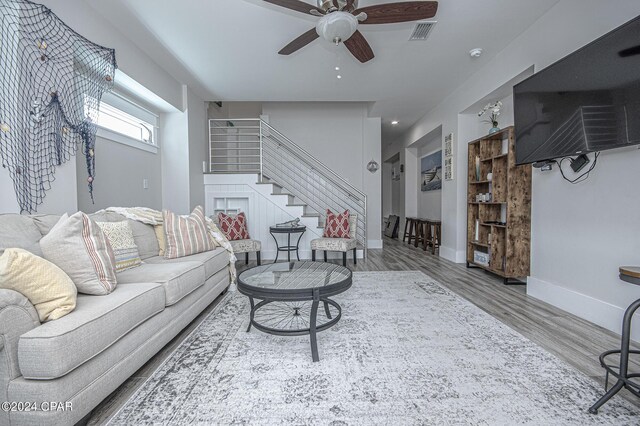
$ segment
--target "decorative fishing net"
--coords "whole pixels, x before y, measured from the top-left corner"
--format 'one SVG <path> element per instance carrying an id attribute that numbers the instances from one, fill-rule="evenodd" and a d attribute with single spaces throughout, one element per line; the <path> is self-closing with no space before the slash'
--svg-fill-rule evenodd
<path id="1" fill-rule="evenodd" d="M 13 182 L 17 200 L 22 212 L 34 213 L 42 202 L 53 181 L 56 168 L 68 161 L 80 145 L 86 160 L 88 190 L 93 200 L 93 183 L 95 176 L 95 138 L 99 104 L 102 94 L 112 89 L 116 66 L 115 51 L 92 43 L 71 29 L 46 7 L 26 0 L 1 0 L 0 5 L 0 158 L 2 166 L 8 170 Z"/>

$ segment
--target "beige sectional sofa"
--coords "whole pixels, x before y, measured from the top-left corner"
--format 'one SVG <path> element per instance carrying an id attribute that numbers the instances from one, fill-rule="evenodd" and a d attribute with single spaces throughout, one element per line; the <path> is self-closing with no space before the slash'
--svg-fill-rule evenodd
<path id="1" fill-rule="evenodd" d="M 0 425 L 70 425 L 79 421 L 172 339 L 229 286 L 229 255 L 222 248 L 178 259 L 168 260 L 158 256 L 159 248 L 153 227 L 137 222 L 129 221 L 144 265 L 118 273 L 116 290 L 108 296 L 78 295 L 76 309 L 62 318 L 41 324 L 35 309 L 23 295 L 12 290 L 0 289 L 0 402 L 35 403 L 36 411 L 0 411 Z M 41 255 L 38 242 L 58 220 L 59 216 L 26 216 L 7 214 L 0 216 L 0 249 L 16 247 Z M 99 213 L 90 216 L 96 221 L 121 221 L 127 219 L 115 213 Z M 58 403 L 66 404 L 64 410 L 51 410 Z"/>

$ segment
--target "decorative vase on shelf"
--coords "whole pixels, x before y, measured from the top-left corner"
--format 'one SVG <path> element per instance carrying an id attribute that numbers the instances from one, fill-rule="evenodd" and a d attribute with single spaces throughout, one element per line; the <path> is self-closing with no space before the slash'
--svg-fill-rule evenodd
<path id="1" fill-rule="evenodd" d="M 492 128 L 489 130 L 489 134 L 493 134 L 501 130 L 498 126 L 498 120 L 500 115 L 500 111 L 503 105 L 501 101 L 496 102 L 487 104 L 478 114 L 478 116 L 481 116 L 488 112 L 490 113 L 487 119 L 482 121 L 492 124 Z"/>
<path id="2" fill-rule="evenodd" d="M 476 154 L 475 161 L 475 167 L 476 177 L 476 181 L 480 181 L 481 177 L 480 168 L 480 157 L 477 155 Z"/>
<path id="3" fill-rule="evenodd" d="M 490 171 L 487 175 L 487 181 L 491 182 L 492 180 L 493 175 Z"/>

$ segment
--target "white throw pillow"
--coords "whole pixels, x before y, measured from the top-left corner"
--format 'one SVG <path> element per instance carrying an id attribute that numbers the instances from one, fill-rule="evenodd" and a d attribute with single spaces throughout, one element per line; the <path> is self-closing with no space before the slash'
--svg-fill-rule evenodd
<path id="1" fill-rule="evenodd" d="M 51 231 L 40 240 L 40 246 L 45 258 L 63 270 L 73 281 L 80 293 L 96 295 L 105 295 L 111 293 L 116 287 L 115 257 L 111 246 L 107 237 L 98 225 L 84 213 L 79 212 L 69 217 L 64 214 Z"/>

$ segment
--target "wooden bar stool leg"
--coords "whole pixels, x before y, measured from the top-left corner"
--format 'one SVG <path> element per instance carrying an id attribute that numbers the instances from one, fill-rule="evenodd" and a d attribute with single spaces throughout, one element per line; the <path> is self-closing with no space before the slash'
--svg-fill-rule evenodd
<path id="1" fill-rule="evenodd" d="M 424 233 L 423 250 L 426 251 L 428 247 L 430 239 L 431 239 L 431 222 L 429 221 L 425 221 L 424 226 Z"/>
<path id="2" fill-rule="evenodd" d="M 402 240 L 404 243 L 408 234 L 407 231 L 410 220 L 409 218 L 405 218 L 405 226 L 403 236 L 403 240 Z"/>
<path id="3" fill-rule="evenodd" d="M 411 244 L 411 240 L 414 239 L 415 239 L 415 233 L 416 231 L 415 226 L 416 224 L 415 219 L 411 219 L 410 227 L 409 232 L 408 243 Z"/>
<path id="4" fill-rule="evenodd" d="M 436 247 L 439 250 L 441 234 L 441 224 L 439 223 L 435 223 L 434 226 L 434 239 L 432 247 L 432 254 L 435 254 Z"/>
<path id="5" fill-rule="evenodd" d="M 422 235 L 422 221 L 418 219 L 416 222 L 415 229 L 416 227 L 416 234 L 414 240 L 414 247 L 418 247 L 419 242 Z"/>

